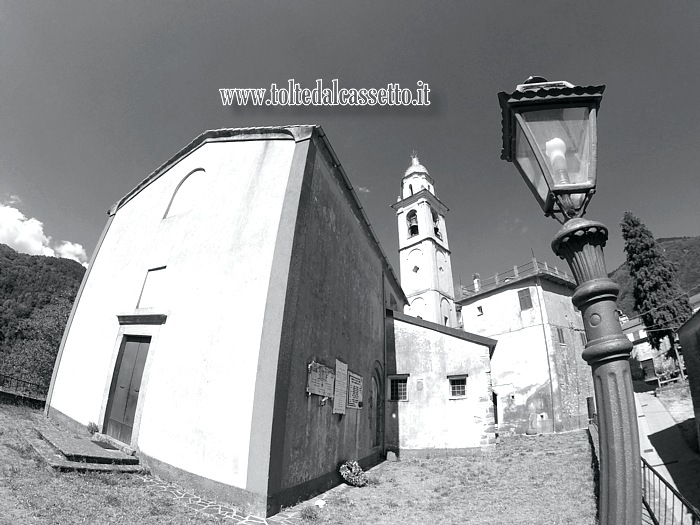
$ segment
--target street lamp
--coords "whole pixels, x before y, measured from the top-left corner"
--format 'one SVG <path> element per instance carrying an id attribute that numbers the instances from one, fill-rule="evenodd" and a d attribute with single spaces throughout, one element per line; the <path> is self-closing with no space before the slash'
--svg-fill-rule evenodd
<path id="1" fill-rule="evenodd" d="M 582 358 L 591 366 L 598 414 L 600 453 L 600 521 L 602 525 L 642 523 L 640 451 L 634 397 L 628 360 L 633 344 L 622 334 L 615 301 L 620 289 L 607 275 L 603 253 L 608 236 L 607 228 L 603 224 L 582 218 L 596 188 L 596 117 L 605 86 L 575 86 L 567 82 L 548 82 L 542 77 L 531 77 L 512 93 L 498 93 L 502 114 L 503 138 L 502 159 L 515 164 L 546 216 L 551 216 L 564 225 L 552 241 L 553 252 L 569 264 L 578 284 L 571 301 L 582 313 L 587 342 Z"/>

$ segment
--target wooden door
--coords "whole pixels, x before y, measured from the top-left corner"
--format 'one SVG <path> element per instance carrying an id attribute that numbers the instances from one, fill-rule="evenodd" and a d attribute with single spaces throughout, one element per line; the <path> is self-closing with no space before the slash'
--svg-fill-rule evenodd
<path id="1" fill-rule="evenodd" d="M 369 401 L 370 405 L 368 413 L 371 435 L 372 447 L 381 446 L 382 444 L 383 429 L 384 425 L 383 414 L 383 401 L 381 393 L 382 391 L 381 387 L 376 375 L 372 375 L 370 386 Z"/>
<path id="2" fill-rule="evenodd" d="M 150 337 L 125 336 L 120 349 L 116 364 L 107 407 L 105 425 L 105 433 L 126 444 L 130 444 L 143 372 L 150 342 Z"/>

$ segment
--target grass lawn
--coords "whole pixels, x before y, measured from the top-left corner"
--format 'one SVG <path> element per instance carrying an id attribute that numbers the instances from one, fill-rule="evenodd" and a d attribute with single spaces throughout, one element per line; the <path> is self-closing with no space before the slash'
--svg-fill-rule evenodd
<path id="1" fill-rule="evenodd" d="M 490 525 L 517 524 L 561 524 L 592 525 L 596 523 L 596 507 L 591 452 L 586 431 L 531 437 L 520 436 L 503 439 L 500 444 L 468 457 L 447 457 L 438 455 L 425 459 L 407 459 L 397 462 L 385 462 L 369 472 L 372 484 L 362 488 L 348 487 L 325 496 L 326 505 L 321 508 L 303 505 L 296 508 L 305 523 L 324 525 L 362 524 L 393 525 L 397 523 L 455 525 L 467 523 Z"/>
<path id="2" fill-rule="evenodd" d="M 0 404 L 0 525 L 49 524 L 107 524 L 116 523 L 125 525 L 158 524 L 181 524 L 185 525 L 217 522 L 221 520 L 197 513 L 176 502 L 168 495 L 145 488 L 143 481 L 136 476 L 120 474 L 102 474 L 56 473 L 44 464 L 19 437 L 17 430 L 31 425 L 31 421 L 40 415 L 38 411 L 17 406 Z"/>
<path id="3" fill-rule="evenodd" d="M 495 446 L 475 451 L 470 457 L 447 457 L 438 453 L 431 457 L 383 463 L 369 472 L 373 483 L 363 488 L 344 487 L 324 495 L 326 503 L 323 509 L 304 503 L 291 511 L 299 511 L 294 522 L 319 525 L 368 524 L 488 524 L 595 524 L 596 508 L 590 446 L 586 431 L 572 433 L 527 437 L 508 437 Z M 29 427 L 40 412 L 26 408 L 0 404 L 0 525 L 48 524 L 195 524 L 227 521 L 194 512 L 164 493 L 148 489 L 136 475 L 55 473 L 38 459 L 19 437 L 18 429 Z"/>

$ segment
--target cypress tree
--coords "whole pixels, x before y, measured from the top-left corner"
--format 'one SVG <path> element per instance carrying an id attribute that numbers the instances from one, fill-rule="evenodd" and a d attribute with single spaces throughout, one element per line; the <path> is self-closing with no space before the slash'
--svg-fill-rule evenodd
<path id="1" fill-rule="evenodd" d="M 676 278 L 677 264 L 667 260 L 649 229 L 632 212 L 626 211 L 621 222 L 622 235 L 625 242 L 625 249 L 630 275 L 635 285 L 633 290 L 635 309 L 641 316 L 646 328 L 649 341 L 653 348 L 658 350 L 663 339 L 667 337 L 673 346 L 673 333 L 693 314 L 687 296 L 681 288 Z"/>

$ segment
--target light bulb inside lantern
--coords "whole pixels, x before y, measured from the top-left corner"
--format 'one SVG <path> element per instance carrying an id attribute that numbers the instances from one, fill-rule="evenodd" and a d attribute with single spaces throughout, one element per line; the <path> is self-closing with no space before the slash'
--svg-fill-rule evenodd
<path id="1" fill-rule="evenodd" d="M 570 183 L 567 167 L 566 154 L 566 143 L 561 139 L 556 137 L 545 143 L 545 152 L 551 163 L 555 175 L 559 178 L 559 183 L 568 184 Z"/>

